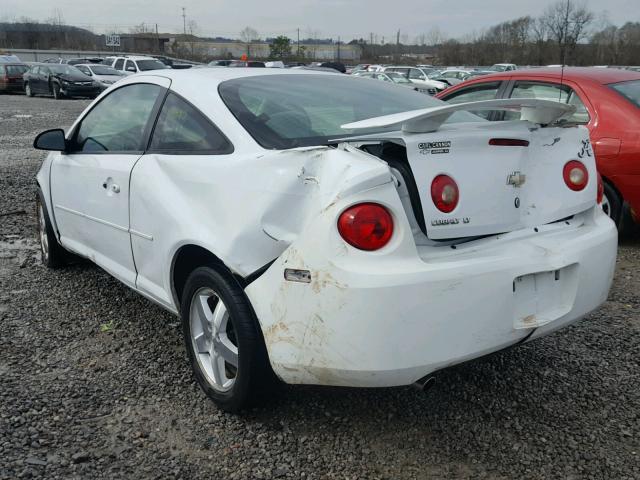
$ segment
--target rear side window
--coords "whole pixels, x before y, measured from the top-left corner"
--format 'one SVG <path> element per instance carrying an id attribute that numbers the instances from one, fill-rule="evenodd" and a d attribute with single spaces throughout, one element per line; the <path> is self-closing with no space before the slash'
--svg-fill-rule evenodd
<path id="1" fill-rule="evenodd" d="M 570 123 L 583 124 L 587 124 L 590 118 L 587 110 L 584 104 L 577 94 L 569 87 L 564 85 L 548 83 L 528 82 L 525 81 L 521 82 L 516 82 L 510 98 L 530 98 L 557 101 L 561 103 L 567 103 L 576 106 L 576 113 L 562 120 Z M 520 114 L 516 112 L 505 112 L 504 120 L 516 119 L 520 119 Z"/>
<path id="2" fill-rule="evenodd" d="M 609 86 L 628 100 L 638 107 L 640 107 L 640 80 L 635 80 L 612 84 Z"/>
<path id="3" fill-rule="evenodd" d="M 197 109 L 174 93 L 170 93 L 166 99 L 155 127 L 150 147 L 151 151 L 162 153 L 185 154 L 228 154 L 233 152 L 233 147 L 224 135 Z"/>
<path id="4" fill-rule="evenodd" d="M 5 68 L 7 75 L 20 75 L 26 72 L 29 69 L 25 66 L 19 65 L 9 65 L 5 66 Z"/>
<path id="5" fill-rule="evenodd" d="M 409 77 L 410 79 L 423 80 L 425 79 L 425 76 L 420 70 L 416 69 L 411 69 L 409 73 Z"/>
<path id="6" fill-rule="evenodd" d="M 124 59 L 119 59 L 115 61 L 114 67 L 115 69 L 122 70 L 123 65 L 124 63 Z"/>
<path id="7" fill-rule="evenodd" d="M 501 82 L 493 82 L 473 86 L 459 90 L 444 98 L 447 103 L 456 104 L 470 102 L 496 99 L 498 91 L 501 85 Z M 491 116 L 492 111 L 476 111 L 475 114 L 487 119 Z"/>
<path id="8" fill-rule="evenodd" d="M 145 148 L 145 132 L 148 121 L 158 96 L 163 91 L 161 87 L 151 84 L 133 84 L 119 88 L 105 97 L 84 117 L 75 134 L 71 151 L 77 153 L 132 152 L 142 152 Z"/>

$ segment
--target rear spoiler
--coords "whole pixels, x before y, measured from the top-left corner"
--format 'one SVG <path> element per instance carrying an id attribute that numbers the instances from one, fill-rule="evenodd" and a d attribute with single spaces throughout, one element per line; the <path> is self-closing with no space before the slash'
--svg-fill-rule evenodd
<path id="1" fill-rule="evenodd" d="M 414 110 L 376 117 L 342 125 L 341 128 L 355 130 L 378 128 L 394 127 L 408 133 L 426 133 L 436 131 L 454 113 L 458 111 L 489 111 L 493 110 L 518 111 L 522 114 L 520 119 L 543 125 L 550 124 L 565 115 L 575 113 L 575 106 L 554 101 L 535 99 L 497 99 L 483 101 L 454 104 L 445 104 L 440 106 Z"/>

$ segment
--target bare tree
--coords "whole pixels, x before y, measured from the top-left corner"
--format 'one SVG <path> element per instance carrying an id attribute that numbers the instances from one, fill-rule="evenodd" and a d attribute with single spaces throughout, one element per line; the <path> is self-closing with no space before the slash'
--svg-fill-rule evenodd
<path id="1" fill-rule="evenodd" d="M 541 18 L 547 29 L 550 37 L 556 44 L 558 48 L 559 58 L 561 64 L 565 64 L 567 59 L 567 54 L 572 54 L 577 44 L 587 36 L 587 28 L 594 18 L 593 13 L 587 9 L 585 5 L 574 0 L 560 0 L 547 8 Z"/>
<path id="2" fill-rule="evenodd" d="M 242 42 L 246 44 L 246 53 L 248 57 L 250 54 L 250 49 L 251 45 L 254 41 L 259 39 L 259 35 L 257 31 L 251 27 L 247 26 L 240 33 L 240 38 Z"/>
<path id="3" fill-rule="evenodd" d="M 426 36 L 426 44 L 432 46 L 440 45 L 446 40 L 446 36 L 442 33 L 440 29 L 436 26 L 429 30 Z"/>

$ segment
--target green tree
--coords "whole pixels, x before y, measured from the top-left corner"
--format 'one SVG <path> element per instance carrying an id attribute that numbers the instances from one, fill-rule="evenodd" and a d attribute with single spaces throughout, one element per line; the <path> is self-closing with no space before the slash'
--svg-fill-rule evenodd
<path id="1" fill-rule="evenodd" d="M 274 39 L 270 45 L 270 57 L 274 58 L 283 59 L 291 55 L 291 41 L 287 36 L 281 35 Z"/>

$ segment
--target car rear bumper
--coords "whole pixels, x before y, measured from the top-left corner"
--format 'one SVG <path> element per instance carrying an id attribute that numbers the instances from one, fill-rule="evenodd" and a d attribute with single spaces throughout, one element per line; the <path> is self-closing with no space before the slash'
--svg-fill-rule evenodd
<path id="1" fill-rule="evenodd" d="M 293 243 L 246 291 L 260 322 L 271 364 L 276 374 L 286 383 L 374 387 L 408 385 L 437 370 L 505 348 L 525 339 L 544 336 L 581 318 L 605 301 L 613 278 L 617 246 L 617 233 L 614 225 L 597 207 L 572 220 L 487 238 L 460 245 L 455 249 L 447 247 L 418 247 L 416 258 L 399 258 L 394 265 L 372 258 L 366 263 L 351 262 L 349 256 L 334 251 L 334 257 L 322 262 L 314 251 L 328 248 L 316 239 L 305 237 Z M 311 283 L 296 283 L 284 279 L 285 267 L 311 271 Z"/>
<path id="2" fill-rule="evenodd" d="M 11 92 L 20 91 L 24 91 L 23 84 L 21 80 L 20 81 L 4 83 L 0 83 L 0 91 L 13 91 Z"/>

